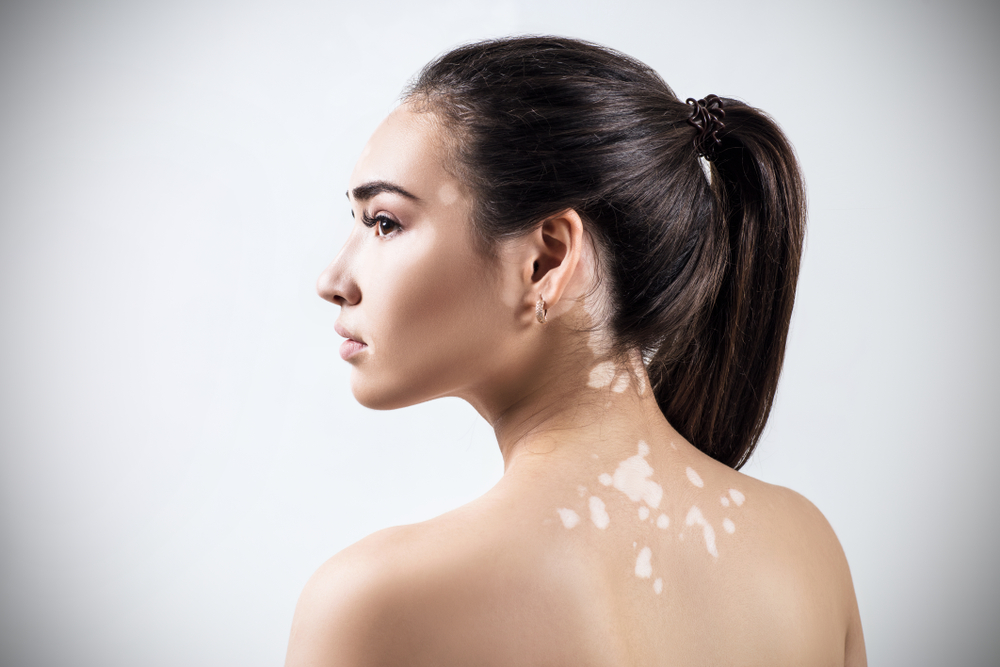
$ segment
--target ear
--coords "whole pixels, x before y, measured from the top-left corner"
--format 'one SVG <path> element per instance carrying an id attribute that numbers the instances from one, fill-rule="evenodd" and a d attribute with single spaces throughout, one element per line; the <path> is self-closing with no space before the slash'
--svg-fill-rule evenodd
<path id="1" fill-rule="evenodd" d="M 547 308 L 551 308 L 560 301 L 579 266 L 585 236 L 583 223 L 578 213 L 572 209 L 568 209 L 544 220 L 542 224 L 530 234 L 527 245 L 529 265 L 527 285 L 531 292 L 529 296 L 533 305 L 539 294 L 544 298 Z"/>

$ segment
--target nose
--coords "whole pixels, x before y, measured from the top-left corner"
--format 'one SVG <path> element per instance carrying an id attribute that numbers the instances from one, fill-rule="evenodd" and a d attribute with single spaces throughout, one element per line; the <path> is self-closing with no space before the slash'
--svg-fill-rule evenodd
<path id="1" fill-rule="evenodd" d="M 360 290 L 350 271 L 350 257 L 353 253 L 349 250 L 350 240 L 337 256 L 324 270 L 320 275 L 317 282 L 317 292 L 323 299 L 340 306 L 357 304 L 360 300 L 361 296 Z"/>

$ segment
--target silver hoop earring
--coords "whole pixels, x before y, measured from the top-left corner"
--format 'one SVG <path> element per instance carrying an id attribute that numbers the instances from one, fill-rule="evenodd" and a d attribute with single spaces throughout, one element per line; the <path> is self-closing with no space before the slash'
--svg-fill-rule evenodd
<path id="1" fill-rule="evenodd" d="M 546 323 L 547 316 L 547 312 L 546 305 L 544 299 L 540 294 L 537 302 L 536 303 L 535 311 L 536 317 L 539 323 L 544 324 Z"/>

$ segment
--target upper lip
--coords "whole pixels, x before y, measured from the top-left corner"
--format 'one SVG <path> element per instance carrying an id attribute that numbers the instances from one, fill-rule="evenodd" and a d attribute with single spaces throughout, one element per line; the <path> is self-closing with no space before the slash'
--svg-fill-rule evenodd
<path id="1" fill-rule="evenodd" d="M 338 322 L 334 327 L 337 334 L 347 339 L 354 340 L 361 343 L 365 343 L 362 339 L 354 334 Z"/>

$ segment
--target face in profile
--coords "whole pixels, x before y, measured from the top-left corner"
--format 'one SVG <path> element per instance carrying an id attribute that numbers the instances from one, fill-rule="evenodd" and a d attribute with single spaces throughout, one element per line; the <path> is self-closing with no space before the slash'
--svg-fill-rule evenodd
<path id="1" fill-rule="evenodd" d="M 340 353 L 352 365 L 351 384 L 355 397 L 368 408 L 391 409 L 446 395 L 462 396 L 495 373 L 504 348 L 504 336 L 514 324 L 510 309 L 502 308 L 498 264 L 478 251 L 470 221 L 471 197 L 462 183 L 445 168 L 448 153 L 444 132 L 432 114 L 413 112 L 404 105 L 392 113 L 377 129 L 366 146 L 350 177 L 348 196 L 354 221 L 350 234 L 341 251 L 318 279 L 318 294 L 341 307 L 336 330 L 347 339 Z"/>

